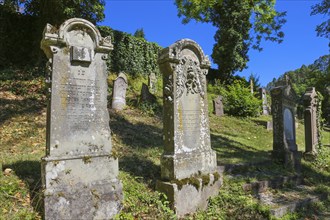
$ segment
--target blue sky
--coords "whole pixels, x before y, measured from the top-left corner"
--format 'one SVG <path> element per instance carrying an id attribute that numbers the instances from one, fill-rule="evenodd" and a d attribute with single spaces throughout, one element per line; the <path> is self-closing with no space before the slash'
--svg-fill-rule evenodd
<path id="1" fill-rule="evenodd" d="M 327 39 L 316 36 L 315 27 L 327 18 L 322 15 L 314 16 L 310 16 L 311 6 L 319 2 L 318 0 L 311 0 L 307 1 L 297 0 L 277 0 L 276 8 L 280 11 L 287 11 L 287 22 L 283 28 L 285 34 L 284 43 L 280 44 L 269 42 L 261 42 L 264 49 L 261 53 L 251 49 L 249 53 L 250 60 L 248 69 L 241 72 L 237 72 L 238 75 L 248 77 L 251 73 L 259 75 L 260 79 L 260 83 L 264 86 L 274 78 L 277 77 L 287 71 L 296 69 L 300 67 L 304 64 L 308 65 L 321 56 L 330 53 Z M 171 45 L 176 41 L 183 38 L 189 38 L 197 42 L 202 48 L 205 54 L 211 56 L 213 46 L 215 42 L 213 38 L 216 30 L 211 24 L 191 22 L 185 25 L 182 24 L 181 19 L 177 15 L 177 10 L 173 0 L 106 0 L 105 20 L 98 24 L 109 26 L 114 29 L 133 34 L 138 28 L 143 28 L 148 41 L 155 42 L 164 47 Z M 217 65 L 211 65 L 216 69 Z"/>

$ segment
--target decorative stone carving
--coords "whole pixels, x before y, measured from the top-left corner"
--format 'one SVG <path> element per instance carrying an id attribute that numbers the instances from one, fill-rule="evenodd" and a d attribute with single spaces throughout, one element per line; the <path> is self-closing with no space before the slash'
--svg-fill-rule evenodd
<path id="1" fill-rule="evenodd" d="M 64 22 L 58 30 L 49 24 L 44 29 L 41 45 L 49 60 L 48 64 L 49 72 L 49 87 L 50 95 L 48 101 L 46 155 L 42 160 L 42 182 L 44 189 L 44 219 L 103 219 L 112 217 L 120 211 L 122 196 L 122 185 L 118 178 L 118 160 L 112 156 L 111 134 L 109 124 L 109 116 L 107 106 L 107 67 L 104 58 L 113 48 L 110 40 L 104 41 L 99 32 L 92 23 L 82 19 L 73 18 Z"/>
<path id="2" fill-rule="evenodd" d="M 158 181 L 157 185 L 157 189 L 167 194 L 173 208 L 179 217 L 187 213 L 206 208 L 207 200 L 210 196 L 216 195 L 221 184 L 217 168 L 216 153 L 211 149 L 206 89 L 206 76 L 210 63 L 198 44 L 191 40 L 187 39 L 183 39 L 164 49 L 160 53 L 158 61 L 163 77 L 164 116 L 163 120 L 164 126 L 164 153 L 161 158 L 161 175 L 162 181 Z M 202 181 L 203 175 L 212 180 L 212 184 L 207 184 L 206 186 L 194 187 L 189 184 L 177 187 L 176 181 L 187 180 L 194 178 L 198 181 Z"/>
<path id="3" fill-rule="evenodd" d="M 296 101 L 297 97 L 294 91 L 291 87 L 291 84 L 286 86 L 282 86 L 276 87 L 271 90 L 272 105 L 273 129 L 273 149 L 272 154 L 275 160 L 282 162 L 286 165 L 295 167 L 298 171 L 300 166 L 301 152 L 298 152 L 296 142 L 295 112 L 296 110 Z"/>
<path id="4" fill-rule="evenodd" d="M 224 115 L 224 111 L 223 102 L 222 103 L 223 98 L 222 96 L 218 96 L 217 98 L 213 100 L 213 113 L 218 116 L 222 116 Z"/>
<path id="5" fill-rule="evenodd" d="M 269 115 L 269 111 L 267 99 L 267 95 L 265 94 L 267 94 L 266 89 L 262 88 L 260 88 L 259 91 L 260 97 L 262 101 L 262 110 L 263 108 L 262 114 L 265 115 Z"/>
<path id="6" fill-rule="evenodd" d="M 313 87 L 306 89 L 306 92 L 303 97 L 305 110 L 304 113 L 305 138 L 305 152 L 308 153 L 315 154 L 317 153 L 318 137 L 319 137 L 317 125 L 318 124 L 317 119 L 317 105 L 318 103 L 317 98 L 317 94 L 314 87 Z"/>

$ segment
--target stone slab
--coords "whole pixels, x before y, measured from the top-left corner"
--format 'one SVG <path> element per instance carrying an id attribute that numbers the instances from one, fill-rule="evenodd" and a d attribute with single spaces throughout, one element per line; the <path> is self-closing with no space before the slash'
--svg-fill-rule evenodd
<path id="1" fill-rule="evenodd" d="M 286 184 L 292 184 L 296 186 L 302 184 L 303 181 L 303 177 L 299 175 L 296 175 L 292 176 L 283 176 L 279 177 L 269 180 L 258 181 L 250 183 L 247 183 L 243 185 L 243 190 L 248 191 L 253 191 L 258 193 L 263 192 L 270 188 L 276 189 L 274 188 L 281 188 Z"/>
<path id="2" fill-rule="evenodd" d="M 271 208 L 270 213 L 277 218 L 280 218 L 284 216 L 285 214 L 294 212 L 301 208 L 305 207 L 310 204 L 313 203 L 318 202 L 325 199 L 328 196 L 326 195 L 318 195 L 320 196 L 312 195 L 305 195 L 309 197 L 307 198 L 282 205 L 279 207 L 275 208 Z"/>

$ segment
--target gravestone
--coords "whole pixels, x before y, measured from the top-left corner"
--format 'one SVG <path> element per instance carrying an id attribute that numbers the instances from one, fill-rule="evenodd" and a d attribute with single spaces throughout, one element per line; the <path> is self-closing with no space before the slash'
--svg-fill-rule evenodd
<path id="1" fill-rule="evenodd" d="M 298 151 L 296 143 L 296 132 L 295 121 L 296 101 L 297 97 L 295 91 L 291 88 L 291 84 L 286 86 L 282 86 L 276 87 L 271 90 L 272 105 L 273 137 L 273 148 L 272 155 L 274 159 L 279 161 L 288 166 L 291 166 L 299 171 L 300 167 L 301 152 Z"/>
<path id="2" fill-rule="evenodd" d="M 307 153 L 316 154 L 317 152 L 318 139 L 319 133 L 318 135 L 317 120 L 317 106 L 318 102 L 317 98 L 317 94 L 314 87 L 313 87 L 306 89 L 306 92 L 303 97 L 304 105 L 305 108 L 304 113 L 305 136 L 305 152 Z"/>
<path id="3" fill-rule="evenodd" d="M 260 97 L 262 101 L 262 110 L 263 108 L 262 113 L 264 115 L 269 115 L 268 102 L 267 103 L 266 89 L 262 88 L 260 88 L 259 91 Z"/>
<path id="4" fill-rule="evenodd" d="M 327 96 L 325 96 L 325 101 L 324 99 L 325 107 L 325 114 L 324 114 L 326 118 L 325 119 L 325 125 L 326 123 L 329 128 L 330 126 L 330 86 L 327 86 L 326 89 Z"/>
<path id="5" fill-rule="evenodd" d="M 223 116 L 224 114 L 223 101 L 222 103 L 223 97 L 221 96 L 219 96 L 213 100 L 213 113 L 218 116 Z"/>
<path id="6" fill-rule="evenodd" d="M 273 129 L 273 121 L 267 121 L 266 128 L 268 131 L 274 130 Z"/>
<path id="7" fill-rule="evenodd" d="M 253 96 L 254 92 L 254 84 L 252 79 L 250 79 L 250 92 Z"/>
<path id="8" fill-rule="evenodd" d="M 161 72 L 163 76 L 163 91 L 164 111 L 163 115 L 164 131 L 164 152 L 161 158 L 161 181 L 158 181 L 156 188 L 160 191 L 165 193 L 170 201 L 171 206 L 179 217 L 197 210 L 206 208 L 208 198 L 217 194 L 221 185 L 222 180 L 217 169 L 217 164 L 216 153 L 211 149 L 208 113 L 208 106 L 206 90 L 206 76 L 210 65 L 209 61 L 198 44 L 191 40 L 187 39 L 183 39 L 164 49 L 160 53 L 158 61 Z"/>
<path id="9" fill-rule="evenodd" d="M 126 105 L 126 92 L 128 85 L 128 83 L 126 75 L 124 73 L 120 73 L 116 79 L 115 78 L 113 89 L 112 108 L 112 109 L 119 110 L 123 110 Z"/>
<path id="10" fill-rule="evenodd" d="M 155 103 L 157 100 L 157 98 L 151 93 L 150 92 L 148 86 L 144 83 L 143 83 L 141 88 L 140 103 L 147 102 L 151 103 Z"/>
<path id="11" fill-rule="evenodd" d="M 155 73 L 152 72 L 152 74 L 151 72 L 148 78 L 148 83 L 149 91 L 153 94 L 155 94 L 157 90 L 157 79 Z"/>
<path id="12" fill-rule="evenodd" d="M 100 219 L 111 218 L 121 210 L 122 190 L 122 185 L 118 177 L 118 160 L 112 156 L 111 134 L 109 124 L 109 116 L 107 106 L 107 71 L 106 61 L 108 54 L 113 48 L 109 37 L 103 38 L 93 24 L 83 19 L 74 18 L 66 21 L 57 29 L 51 25 L 47 24 L 44 30 L 41 45 L 49 60 L 48 65 L 50 79 L 47 118 L 47 130 L 46 155 L 42 160 L 42 182 L 44 190 L 44 219 Z"/>

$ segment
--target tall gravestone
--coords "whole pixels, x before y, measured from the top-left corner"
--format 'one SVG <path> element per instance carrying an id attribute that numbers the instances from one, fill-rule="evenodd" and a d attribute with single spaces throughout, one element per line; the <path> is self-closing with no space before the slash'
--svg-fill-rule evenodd
<path id="1" fill-rule="evenodd" d="M 303 97 L 305 110 L 304 109 L 304 114 L 305 136 L 305 152 L 307 153 L 316 154 L 317 152 L 318 139 L 317 116 L 317 105 L 318 103 L 317 98 L 317 94 L 314 87 L 313 87 L 306 89 L 306 92 Z"/>
<path id="2" fill-rule="evenodd" d="M 128 83 L 126 75 L 124 73 L 120 73 L 114 82 L 113 89 L 112 108 L 112 109 L 119 110 L 123 110 L 126 105 L 126 92 L 128 85 Z"/>
<path id="3" fill-rule="evenodd" d="M 325 106 L 325 117 L 326 117 L 325 122 L 329 128 L 330 126 L 330 86 L 328 86 L 327 88 L 326 86 L 326 90 L 327 96 L 325 96 L 325 102 L 324 100 Z"/>
<path id="4" fill-rule="evenodd" d="M 291 166 L 299 170 L 300 166 L 301 154 L 298 150 L 296 142 L 295 112 L 296 110 L 296 95 L 290 85 L 276 87 L 271 90 L 272 106 L 273 132 L 273 148 L 272 155 L 274 159 L 279 161 L 283 163 L 288 166 Z"/>
<path id="5" fill-rule="evenodd" d="M 219 96 L 213 100 L 213 113 L 218 116 L 222 116 L 224 115 L 224 111 L 223 102 L 222 103 L 223 97 L 221 96 Z"/>
<path id="6" fill-rule="evenodd" d="M 141 91 L 139 103 L 143 103 L 147 102 L 152 103 L 156 103 L 157 99 L 155 95 L 154 95 L 149 91 L 149 87 L 144 83 L 143 82 L 141 89 Z"/>
<path id="7" fill-rule="evenodd" d="M 153 94 L 155 94 L 157 90 L 157 78 L 155 73 L 153 72 L 149 74 L 148 79 L 148 83 L 149 91 Z"/>
<path id="8" fill-rule="evenodd" d="M 50 91 L 47 116 L 47 134 L 46 155 L 42 160 L 42 179 L 44 190 L 44 219 L 103 219 L 110 218 L 119 212 L 121 208 L 122 192 L 122 185 L 118 177 L 118 160 L 112 156 L 112 147 L 107 106 L 107 73 L 106 61 L 108 54 L 113 49 L 110 38 L 103 38 L 93 24 L 83 19 L 74 18 L 66 21 L 57 29 L 51 25 L 47 24 L 44 30 L 41 45 L 49 60 L 48 65 L 50 77 Z"/>
<path id="9" fill-rule="evenodd" d="M 207 205 L 207 200 L 209 197 L 217 194 L 221 183 L 221 179 L 217 167 L 216 153 L 211 149 L 206 88 L 206 77 L 210 63 L 198 44 L 191 40 L 187 39 L 183 39 L 164 49 L 160 52 L 158 61 L 161 72 L 163 75 L 163 91 L 164 111 L 163 115 L 164 131 L 164 152 L 161 158 L 161 176 L 162 180 L 157 182 L 157 189 L 165 193 L 171 202 L 172 207 L 178 216 L 193 212 L 199 209 L 205 209 Z"/>
<path id="10" fill-rule="evenodd" d="M 265 115 L 269 115 L 269 111 L 268 106 L 267 97 L 266 95 L 267 93 L 265 88 L 260 88 L 259 91 L 260 97 L 262 101 L 262 111 L 263 109 L 262 114 Z"/>

